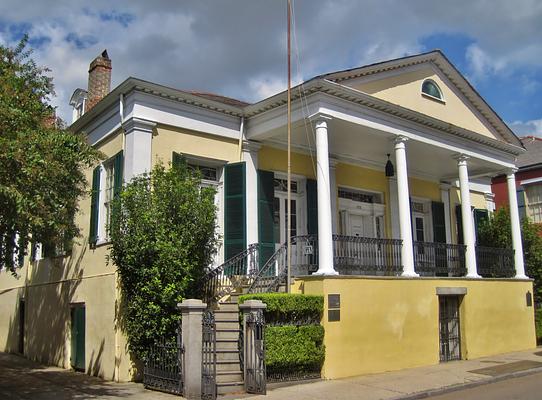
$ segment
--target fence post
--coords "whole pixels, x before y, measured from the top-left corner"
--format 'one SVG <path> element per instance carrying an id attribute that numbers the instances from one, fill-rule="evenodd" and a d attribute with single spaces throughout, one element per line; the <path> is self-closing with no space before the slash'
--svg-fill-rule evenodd
<path id="1" fill-rule="evenodd" d="M 184 380 L 184 397 L 190 400 L 194 399 L 197 400 L 201 399 L 202 365 L 202 315 L 207 305 L 200 300 L 196 299 L 187 299 L 177 305 L 181 312 L 182 316 L 182 343 L 184 347 L 184 364 L 183 368 Z"/>
<path id="2" fill-rule="evenodd" d="M 254 364 L 258 363 L 260 354 L 257 354 L 257 350 L 255 344 L 254 332 L 248 326 L 247 322 L 249 318 L 254 322 L 257 318 L 258 313 L 266 309 L 267 305 L 259 300 L 248 300 L 238 306 L 243 316 L 243 336 L 244 340 L 243 347 L 243 372 L 245 387 L 248 393 L 254 393 L 254 384 L 261 387 L 255 392 L 258 393 L 265 394 L 266 389 L 265 380 L 265 367 L 262 371 Z M 252 375 L 258 372 L 264 376 L 258 377 Z M 263 385 L 259 385 L 255 382 L 250 382 L 254 379 L 262 384 L 263 381 Z M 251 369 L 253 371 L 247 371 L 247 369 Z"/>

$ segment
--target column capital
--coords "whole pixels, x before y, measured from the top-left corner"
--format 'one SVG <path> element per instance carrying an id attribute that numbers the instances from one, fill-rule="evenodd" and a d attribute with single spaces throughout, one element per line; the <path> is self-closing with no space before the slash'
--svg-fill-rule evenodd
<path id="1" fill-rule="evenodd" d="M 395 145 L 402 144 L 406 143 L 409 139 L 408 137 L 401 135 L 397 135 L 391 139 L 394 143 Z"/>
<path id="2" fill-rule="evenodd" d="M 518 170 L 518 168 L 517 167 L 513 167 L 505 170 L 505 174 L 507 175 L 507 178 L 512 177 Z"/>
<path id="3" fill-rule="evenodd" d="M 458 165 L 466 165 L 468 159 L 469 161 L 470 157 L 470 156 L 463 154 L 457 154 L 453 156 L 453 160 L 454 158 L 458 163 Z"/>
<path id="4" fill-rule="evenodd" d="M 154 122 L 138 118 L 130 118 L 123 122 L 122 127 L 124 128 L 125 134 L 128 134 L 135 130 L 143 132 L 152 133 L 157 124 Z"/>
<path id="5" fill-rule="evenodd" d="M 245 152 L 253 153 L 258 152 L 262 145 L 258 142 L 253 141 L 249 140 L 243 140 L 242 143 L 242 151 Z"/>
<path id="6" fill-rule="evenodd" d="M 322 113 L 317 113 L 309 117 L 310 122 L 316 125 L 329 122 L 330 121 L 333 119 L 332 117 L 326 114 Z"/>

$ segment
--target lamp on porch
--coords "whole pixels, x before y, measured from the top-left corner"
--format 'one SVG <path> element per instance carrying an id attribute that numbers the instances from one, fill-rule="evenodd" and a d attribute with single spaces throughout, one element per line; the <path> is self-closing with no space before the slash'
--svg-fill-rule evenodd
<path id="1" fill-rule="evenodd" d="M 393 177 L 394 175 L 394 166 L 390 159 L 390 153 L 387 154 L 388 159 L 386 164 L 385 167 L 385 173 L 386 177 Z"/>

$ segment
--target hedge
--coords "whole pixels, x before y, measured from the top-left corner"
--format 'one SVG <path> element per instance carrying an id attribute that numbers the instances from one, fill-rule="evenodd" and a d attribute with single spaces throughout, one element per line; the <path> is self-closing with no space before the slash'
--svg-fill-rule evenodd
<path id="1" fill-rule="evenodd" d="M 267 325 L 281 325 L 290 324 L 295 325 L 311 323 L 315 323 L 319 324 L 322 317 L 324 304 L 323 296 L 298 294 L 276 293 L 268 293 L 264 294 L 249 294 L 240 296 L 240 303 L 249 300 L 260 300 L 268 306 L 264 312 Z"/>
<path id="2" fill-rule="evenodd" d="M 269 374 L 280 373 L 286 371 L 306 372 L 319 371 L 323 364 L 325 356 L 325 350 L 323 345 L 324 329 L 321 325 L 291 326 L 268 326 L 265 331 L 266 353 L 266 367 Z"/>
<path id="3" fill-rule="evenodd" d="M 320 324 L 323 313 L 323 296 L 279 293 L 268 293 L 264 294 L 252 294 L 240 296 L 239 302 L 242 303 L 248 300 L 260 300 L 268 306 L 264 313 L 266 324 L 265 332 L 266 362 L 267 373 L 269 381 L 278 380 L 303 379 L 309 377 L 319 376 L 325 357 L 325 348 L 323 344 L 324 334 L 324 328 Z"/>
<path id="4" fill-rule="evenodd" d="M 537 344 L 540 345 L 542 344 L 542 309 L 537 309 L 535 312 L 535 324 L 536 330 Z"/>

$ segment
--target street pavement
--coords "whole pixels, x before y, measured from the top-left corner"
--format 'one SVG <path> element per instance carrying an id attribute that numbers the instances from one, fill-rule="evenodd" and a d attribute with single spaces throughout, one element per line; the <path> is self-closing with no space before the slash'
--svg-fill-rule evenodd
<path id="1" fill-rule="evenodd" d="M 280 399 L 317 400 L 337 399 L 352 400 L 356 399 L 369 400 L 409 400 L 420 399 L 443 400 L 509 400 L 514 399 L 529 400 L 542 400 L 542 347 L 528 351 L 516 352 L 473 360 L 458 361 L 423 367 L 336 380 L 321 380 L 308 383 L 285 386 L 269 385 L 267 396 L 232 395 L 218 399 L 223 400 L 240 398 L 254 400 L 276 400 Z M 16 355 L 0 353 L 0 400 L 84 400 L 88 399 L 167 400 L 177 400 L 181 397 L 145 390 L 141 384 L 107 382 L 97 378 L 54 367 L 46 367 Z"/>

